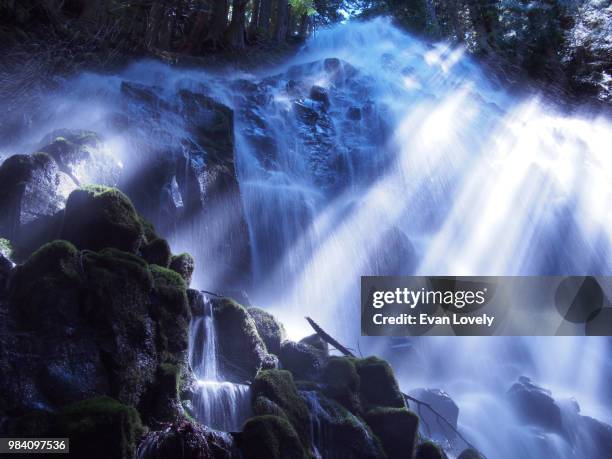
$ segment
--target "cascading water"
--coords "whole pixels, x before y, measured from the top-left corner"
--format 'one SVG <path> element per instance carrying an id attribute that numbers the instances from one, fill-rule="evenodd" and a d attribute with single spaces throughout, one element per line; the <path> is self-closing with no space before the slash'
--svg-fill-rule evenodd
<path id="1" fill-rule="evenodd" d="M 251 415 L 250 389 L 248 385 L 223 381 L 219 370 L 215 328 L 211 303 L 208 299 L 204 299 L 204 315 L 193 319 L 191 324 L 189 350 L 190 362 L 195 375 L 198 379 L 198 390 L 193 401 L 193 406 L 196 419 L 208 427 L 227 432 L 235 432 L 240 431 L 244 422 Z"/>
<path id="2" fill-rule="evenodd" d="M 251 247 L 253 287 L 249 293 L 253 303 L 270 309 L 283 321 L 293 339 L 307 334 L 304 311 L 340 340 L 367 353 L 378 353 L 392 361 L 404 387 L 438 387 L 450 394 L 460 407 L 459 429 L 490 458 L 581 457 L 575 452 L 589 435 L 579 435 L 574 440 L 525 427 L 516 418 L 505 394 L 518 377 L 525 374 L 563 400 L 575 395 L 584 413 L 610 423 L 612 399 L 607 383 L 612 375 L 611 339 L 594 337 L 510 338 L 426 337 L 395 345 L 384 339 L 359 338 L 359 276 L 370 274 L 485 275 L 612 274 L 612 155 L 612 125 L 607 117 L 589 113 L 565 114 L 533 95 L 511 95 L 458 48 L 443 44 L 427 44 L 398 30 L 384 18 L 368 22 L 344 24 L 316 34 L 289 63 L 252 74 L 215 74 L 177 69 L 150 62 L 137 63 L 116 76 L 84 74 L 61 84 L 38 103 L 45 115 L 31 118 L 29 138 L 6 148 L 0 155 L 36 149 L 32 141 L 57 128 L 91 129 L 105 135 L 108 149 L 134 176 L 154 168 L 172 152 L 204 168 L 214 146 L 206 145 L 196 158 L 188 148 L 197 141 L 185 125 L 185 90 L 211 97 L 234 110 L 235 159 L 240 192 Z M 210 314 L 192 323 L 191 363 L 202 383 L 197 417 L 216 428 L 237 430 L 240 416 L 233 410 L 248 398 L 244 386 L 225 384 L 216 369 L 213 320 Z M 214 290 L 232 269 L 224 262 L 234 249 L 221 237 L 238 224 L 232 207 L 220 202 L 212 213 L 185 226 L 167 229 L 173 247 L 193 253 L 200 264 L 194 278 L 194 286 Z M 168 180 L 169 195 L 178 208 L 193 200 L 176 169 Z M 120 119 L 124 111 L 144 122 L 126 134 Z M 564 412 L 565 422 L 580 433 L 586 421 L 578 423 L 575 411 Z M 152 146 L 136 151 L 130 136 L 141 133 Z"/>

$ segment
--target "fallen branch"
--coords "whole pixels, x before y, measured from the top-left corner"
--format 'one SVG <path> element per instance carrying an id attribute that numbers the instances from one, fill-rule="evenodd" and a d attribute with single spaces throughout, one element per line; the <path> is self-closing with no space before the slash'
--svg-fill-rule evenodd
<path id="1" fill-rule="evenodd" d="M 420 407 L 422 406 L 430 410 L 438 419 L 443 421 L 465 444 L 469 448 L 478 451 L 448 420 L 428 403 L 403 393 L 402 394 L 407 403 L 411 401 L 417 404 L 417 410 L 420 415 Z M 355 356 L 349 349 L 342 345 L 321 328 L 318 324 L 308 317 L 305 318 L 311 326 L 322 339 L 346 356 L 355 357 Z M 479 452 L 482 458 L 486 457 Z M 429 426 L 426 427 L 429 431 Z"/>

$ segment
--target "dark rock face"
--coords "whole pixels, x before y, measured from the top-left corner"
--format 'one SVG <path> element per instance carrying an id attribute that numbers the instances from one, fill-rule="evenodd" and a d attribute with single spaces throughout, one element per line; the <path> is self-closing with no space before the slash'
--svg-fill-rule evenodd
<path id="1" fill-rule="evenodd" d="M 428 389 L 420 388 L 409 391 L 409 394 L 423 402 L 427 403 L 445 418 L 451 424 L 453 428 L 457 429 L 457 424 L 459 413 L 459 408 L 449 395 L 443 391 L 438 389 Z M 424 409 L 420 412 L 421 420 L 421 433 L 429 437 L 441 440 L 454 439 L 456 436 L 455 432 L 447 425 L 438 421 L 437 417 L 430 410 Z"/>
<path id="2" fill-rule="evenodd" d="M 323 355 L 328 356 L 329 352 L 328 344 L 317 334 L 315 333 L 304 338 L 299 342 L 313 347 L 321 351 Z"/>
<path id="3" fill-rule="evenodd" d="M 418 425 L 419 420 L 415 414 L 404 408 L 377 408 L 367 412 L 364 416 L 364 418 L 376 436 L 380 439 L 387 458 L 390 459 L 400 459 L 406 457 L 406 451 L 413 451 L 417 441 Z"/>
<path id="4" fill-rule="evenodd" d="M 294 374 L 297 379 L 303 379 L 307 380 L 316 379 L 320 374 L 323 364 L 324 356 L 322 352 L 316 348 L 307 344 L 294 342 L 287 340 L 282 343 L 279 355 L 278 355 L 282 368 L 289 370 Z"/>
<path id="5" fill-rule="evenodd" d="M 447 457 L 445 453 L 441 450 L 439 446 L 432 442 L 427 441 L 418 445 L 415 455 L 415 459 L 446 459 Z"/>
<path id="6" fill-rule="evenodd" d="M 241 439 L 241 445 L 245 459 L 257 459 L 261 458 L 280 459 L 303 459 L 306 455 L 304 448 L 295 430 L 285 418 L 277 416 L 266 415 L 253 417 L 246 422 L 244 428 Z"/>
<path id="7" fill-rule="evenodd" d="M 170 269 L 180 274 L 183 279 L 187 285 L 190 285 L 193 273 L 195 269 L 195 261 L 191 255 L 187 253 L 183 253 L 175 256 L 172 256 L 170 262 Z"/>
<path id="8" fill-rule="evenodd" d="M 170 246 L 166 240 L 160 238 L 156 238 L 141 247 L 140 251 L 144 259 L 149 263 L 158 265 L 166 268 L 170 265 L 172 257 Z"/>
<path id="9" fill-rule="evenodd" d="M 360 384 L 359 376 L 353 359 L 341 357 L 333 357 L 329 359 L 324 368 L 322 376 L 322 380 L 325 384 L 325 393 L 330 397 L 352 412 L 355 413 L 361 413 L 361 404 L 359 396 Z"/>
<path id="10" fill-rule="evenodd" d="M 266 345 L 268 352 L 277 355 L 280 353 L 281 343 L 286 337 L 286 333 L 283 325 L 277 321 L 273 315 L 259 308 L 253 307 L 249 307 L 248 311 L 255 323 L 258 333 Z"/>
<path id="11" fill-rule="evenodd" d="M 365 410 L 370 406 L 375 406 L 405 408 L 405 403 L 392 369 L 387 362 L 376 357 L 368 357 L 368 358 L 356 361 L 355 365 L 360 379 L 360 393 L 362 406 Z"/>
<path id="12" fill-rule="evenodd" d="M 563 432 L 563 425 L 561 415 L 561 410 L 552 397 L 551 392 L 536 385 L 529 378 L 522 376 L 509 390 L 507 395 L 510 401 L 516 409 L 518 415 L 527 423 L 538 426 L 550 431 L 561 433 Z"/>
<path id="13" fill-rule="evenodd" d="M 229 298 L 211 299 L 217 335 L 218 350 L 220 357 L 220 371 L 225 379 L 235 382 L 243 382 L 252 380 L 262 366 L 267 354 L 266 346 L 258 333 L 254 320 L 244 307 L 243 307 Z"/>
<path id="14" fill-rule="evenodd" d="M 43 243 L 57 237 L 61 223 L 61 217 L 60 212 L 63 208 L 67 194 L 76 187 L 70 178 L 60 170 L 53 158 L 45 153 L 39 153 L 32 155 L 15 155 L 4 161 L 0 167 L 0 231 L 0 237 L 5 237 L 14 243 L 17 255 L 25 257 Z"/>

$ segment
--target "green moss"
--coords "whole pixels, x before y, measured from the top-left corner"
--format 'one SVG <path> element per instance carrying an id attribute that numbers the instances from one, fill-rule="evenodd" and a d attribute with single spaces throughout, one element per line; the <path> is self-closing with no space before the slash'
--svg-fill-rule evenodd
<path id="1" fill-rule="evenodd" d="M 143 229 L 144 234 L 145 238 L 145 242 L 148 243 L 153 241 L 158 238 L 154 225 L 140 215 L 138 215 L 138 219 Z"/>
<path id="2" fill-rule="evenodd" d="M 143 432 L 143 428 L 138 412 L 132 407 L 124 405 L 109 397 L 104 396 L 77 402 L 66 407 L 58 414 L 58 433 L 70 438 L 70 451 L 77 457 L 86 457 L 94 459 L 108 458 L 125 459 L 132 458 L 139 438 Z"/>
<path id="3" fill-rule="evenodd" d="M 266 345 L 268 351 L 277 355 L 280 353 L 281 342 L 286 338 L 286 333 L 284 327 L 273 315 L 262 309 L 255 307 L 249 307 L 248 311 L 255 323 L 258 333 Z"/>
<path id="4" fill-rule="evenodd" d="M 286 414 L 284 410 L 274 402 L 268 398 L 264 396 L 259 396 L 254 399 L 253 404 L 253 413 L 256 415 L 270 415 L 279 416 L 288 419 Z"/>
<path id="5" fill-rule="evenodd" d="M 78 251 L 73 245 L 65 241 L 55 241 L 44 245 L 30 256 L 24 264 L 17 266 L 9 284 L 9 301 L 19 319 L 34 325 L 42 322 L 45 313 L 52 313 L 58 309 L 62 300 L 64 291 L 76 293 L 81 281 L 78 265 Z"/>
<path id="6" fill-rule="evenodd" d="M 297 433 L 289 422 L 281 417 L 268 415 L 266 416 L 257 416 L 250 419 L 245 423 L 242 436 L 243 442 L 243 453 L 245 459 L 304 459 L 309 457 L 306 453 L 304 449 Z"/>
<path id="7" fill-rule="evenodd" d="M 144 230 L 140 218 L 130 200 L 120 191 L 116 189 L 97 185 L 83 187 L 72 192 L 68 198 L 66 205 L 62 237 L 72 242 L 78 247 L 82 249 L 100 250 L 107 247 L 112 247 L 128 252 L 136 253 L 144 239 Z"/>
<path id="8" fill-rule="evenodd" d="M 180 275 L 185 281 L 188 286 L 191 282 L 192 276 L 195 269 L 195 261 L 191 255 L 187 253 L 183 253 L 178 255 L 173 256 L 170 261 L 169 267 Z"/>
<path id="9" fill-rule="evenodd" d="M 434 443 L 430 441 L 427 441 L 418 445 L 415 454 L 415 459 L 446 459 L 446 456 L 439 446 Z"/>
<path id="10" fill-rule="evenodd" d="M 169 267 L 171 259 L 171 252 L 169 244 L 165 239 L 157 238 L 148 243 L 141 248 L 142 257 L 149 263 L 158 265 L 167 268 Z"/>
<path id="11" fill-rule="evenodd" d="M 0 254 L 6 258 L 12 259 L 13 248 L 12 245 L 9 240 L 2 238 L 0 238 Z"/>
<path id="12" fill-rule="evenodd" d="M 391 367 L 387 362 L 376 357 L 368 357 L 368 358 L 355 360 L 355 365 L 360 381 L 360 394 L 361 404 L 364 409 L 381 406 L 402 408 L 405 407 L 405 401 Z"/>
<path id="13" fill-rule="evenodd" d="M 364 416 L 365 420 L 380 441 L 386 454 L 389 459 L 398 459 L 406 457 L 406 451 L 413 451 L 417 441 L 418 427 L 418 416 L 406 408 L 398 408 L 380 407 L 368 411 Z"/>
<path id="14" fill-rule="evenodd" d="M 355 359 L 347 357 L 331 357 L 324 368 L 322 376 L 322 380 L 325 384 L 326 389 L 325 394 L 337 401 L 350 411 L 357 414 L 361 412 L 361 406 L 359 397 L 360 383 L 360 379 L 355 364 Z"/>
<path id="15" fill-rule="evenodd" d="M 308 409 L 304 399 L 300 396 L 294 383 L 293 378 L 290 372 L 283 370 L 263 370 L 258 373 L 253 383 L 251 388 L 254 400 L 261 396 L 265 397 L 276 404 L 285 413 L 288 420 L 296 431 L 303 445 L 310 445 L 312 441 L 310 427 L 310 417 Z"/>

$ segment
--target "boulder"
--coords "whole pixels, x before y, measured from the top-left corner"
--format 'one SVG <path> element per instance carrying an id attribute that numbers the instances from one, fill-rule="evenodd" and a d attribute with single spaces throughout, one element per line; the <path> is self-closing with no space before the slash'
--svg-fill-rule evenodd
<path id="1" fill-rule="evenodd" d="M 241 448 L 244 459 L 258 459 L 262 458 L 277 459 L 304 459 L 306 457 L 306 451 L 300 440 L 298 435 L 290 423 L 283 417 L 267 415 L 265 416 L 257 416 L 250 419 L 245 423 L 241 438 Z"/>
<path id="2" fill-rule="evenodd" d="M 262 309 L 255 307 L 251 307 L 247 309 L 254 321 L 259 335 L 263 340 L 266 345 L 268 352 L 277 355 L 280 353 L 281 343 L 286 337 L 286 333 L 283 325 L 271 314 Z"/>
<path id="3" fill-rule="evenodd" d="M 151 459 L 174 459 L 179 457 L 185 459 L 230 459 L 232 455 L 233 441 L 230 435 L 215 431 L 197 423 L 183 420 L 172 423 L 163 430 L 151 432 L 145 436 L 138 448 L 137 457 Z"/>
<path id="4" fill-rule="evenodd" d="M 178 273 L 183 278 L 187 285 L 190 285 L 192 278 L 193 273 L 195 269 L 195 261 L 191 255 L 187 253 L 183 253 L 181 254 L 172 256 L 169 265 L 170 269 Z"/>
<path id="5" fill-rule="evenodd" d="M 61 237 L 75 244 L 79 249 L 100 250 L 107 247 L 112 247 L 126 252 L 137 253 L 144 239 L 144 229 L 140 218 L 129 199 L 118 189 L 99 186 L 87 186 L 72 192 L 67 200 Z"/>
<path id="6" fill-rule="evenodd" d="M 461 452 L 457 459 L 484 459 L 484 457 L 476 450 L 472 448 L 469 448 Z"/>
<path id="7" fill-rule="evenodd" d="M 259 372 L 254 380 L 251 388 L 253 400 L 257 401 L 259 397 L 264 397 L 276 405 L 275 411 L 279 414 L 284 412 L 284 416 L 298 436 L 302 445 L 306 448 L 310 448 L 312 441 L 312 434 L 310 426 L 310 416 L 308 408 L 304 400 L 298 392 L 294 383 L 292 375 L 288 371 L 280 370 L 264 370 Z"/>
<path id="8" fill-rule="evenodd" d="M 14 155 L 5 160 L 0 167 L 0 236 L 12 241 L 15 251 L 14 255 L 18 261 L 24 259 L 37 248 L 44 243 L 57 238 L 61 225 L 61 213 L 67 196 L 76 186 L 72 180 L 60 170 L 53 158 L 44 152 L 31 155 Z"/>
<path id="9" fill-rule="evenodd" d="M 390 365 L 385 361 L 376 357 L 369 357 L 365 359 L 359 359 L 355 361 L 356 369 L 360 379 L 360 398 L 362 406 L 365 410 L 371 407 L 386 407 L 405 408 L 405 402 L 400 390 L 392 369 Z"/>
<path id="10" fill-rule="evenodd" d="M 122 168 L 118 160 L 106 151 L 103 141 L 95 132 L 80 130 L 62 129 L 51 132 L 41 142 L 40 151 L 49 154 L 57 163 L 61 171 L 68 175 L 77 186 L 90 185 L 95 184 L 109 186 L 114 186 L 118 184 Z"/>
<path id="11" fill-rule="evenodd" d="M 297 379 L 304 380 L 313 380 L 318 378 L 324 363 L 325 357 L 319 349 L 304 343 L 298 343 L 288 340 L 282 342 L 280 351 L 278 355 L 282 368 L 289 370 Z"/>
<path id="12" fill-rule="evenodd" d="M 329 352 L 328 343 L 324 340 L 316 333 L 303 338 L 299 342 L 303 344 L 309 345 L 321 351 L 323 355 L 328 356 Z"/>
<path id="13" fill-rule="evenodd" d="M 210 300 L 212 304 L 213 315 L 217 333 L 217 341 L 220 366 L 220 371 L 224 379 L 234 382 L 245 382 L 253 379 L 262 365 L 267 354 L 266 346 L 258 333 L 254 320 L 244 307 L 229 298 L 215 298 Z"/>
<path id="14" fill-rule="evenodd" d="M 413 451 L 417 441 L 419 420 L 416 414 L 404 408 L 374 408 L 364 414 L 364 419 L 373 432 L 379 439 L 384 450 L 385 454 L 388 459 L 401 459 L 407 457 L 407 452 Z"/>
<path id="15" fill-rule="evenodd" d="M 517 414 L 525 423 L 543 428 L 552 432 L 563 433 L 563 427 L 561 411 L 559 407 L 551 396 L 551 392 L 536 385 L 527 377 L 521 376 L 518 381 L 508 391 L 507 396 L 510 402 L 514 407 Z"/>
<path id="16" fill-rule="evenodd" d="M 323 370 L 322 376 L 322 380 L 325 385 L 325 394 L 339 403 L 353 413 L 361 413 L 361 405 L 359 396 L 360 382 L 355 363 L 355 359 L 348 357 L 331 357 L 327 362 Z"/>

